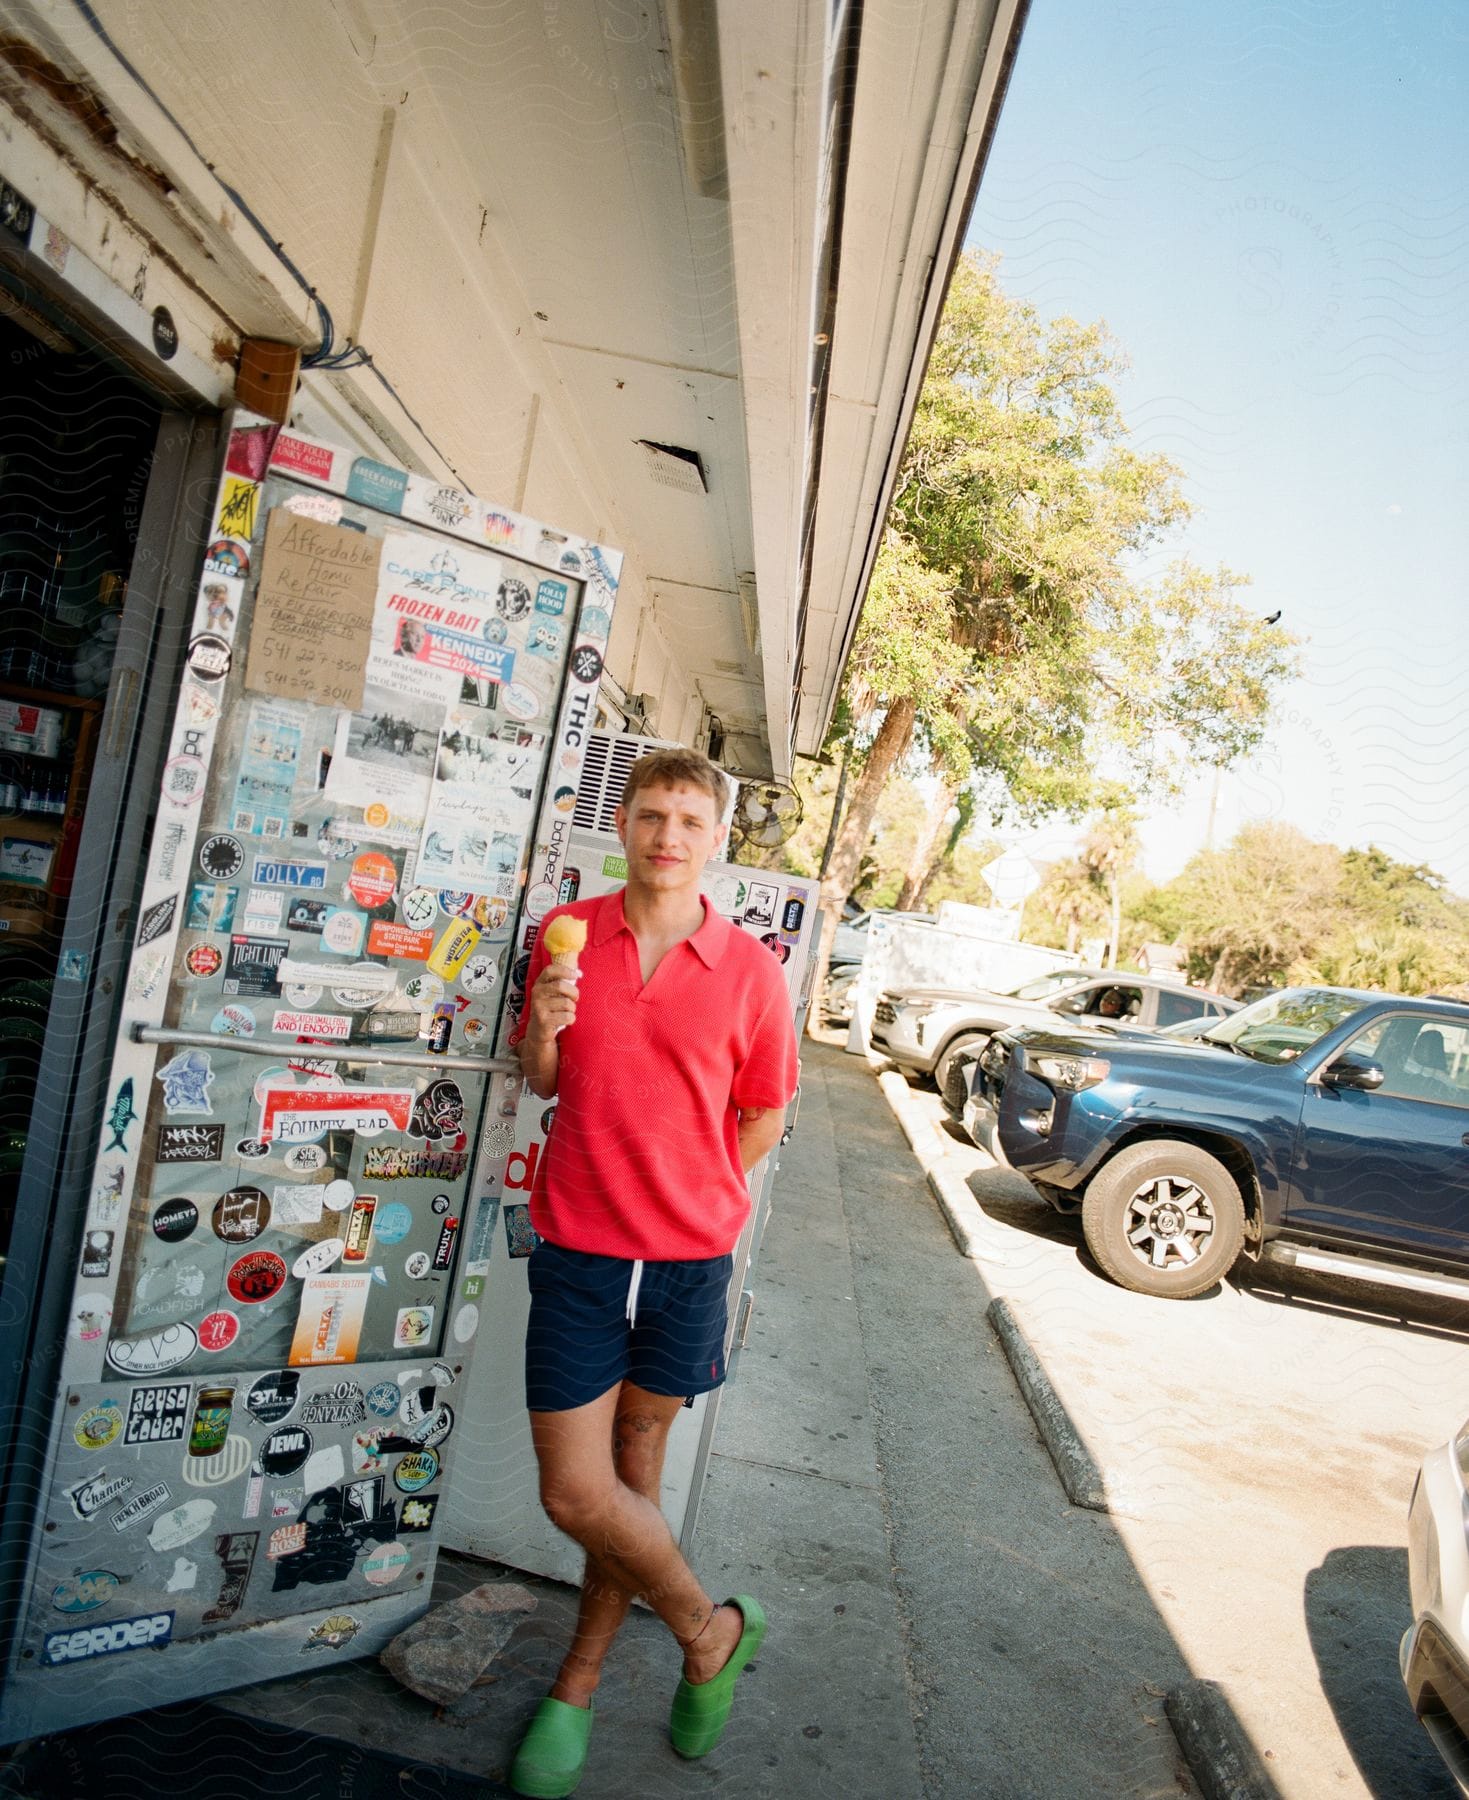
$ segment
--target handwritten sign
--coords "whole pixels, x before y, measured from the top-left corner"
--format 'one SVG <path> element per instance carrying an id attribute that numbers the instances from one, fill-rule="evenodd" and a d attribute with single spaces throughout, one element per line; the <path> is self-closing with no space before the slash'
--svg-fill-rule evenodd
<path id="1" fill-rule="evenodd" d="M 379 542 L 361 533 L 275 508 L 268 519 L 245 681 L 246 687 L 283 698 L 315 702 L 351 710 L 361 708 L 378 578 Z"/>

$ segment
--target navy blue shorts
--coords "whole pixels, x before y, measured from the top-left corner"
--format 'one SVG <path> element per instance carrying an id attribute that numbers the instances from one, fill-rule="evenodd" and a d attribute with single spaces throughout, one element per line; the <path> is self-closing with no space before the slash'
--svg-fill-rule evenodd
<path id="1" fill-rule="evenodd" d="M 527 1331 L 525 1369 L 527 1406 L 530 1411 L 562 1411 L 588 1404 L 627 1378 L 651 1394 L 692 1397 L 720 1386 L 725 1376 L 724 1342 L 732 1255 L 693 1261 L 633 1261 L 570 1250 L 543 1240 L 529 1258 L 530 1315 Z M 636 1279 L 633 1320 L 628 1318 L 630 1293 Z"/>

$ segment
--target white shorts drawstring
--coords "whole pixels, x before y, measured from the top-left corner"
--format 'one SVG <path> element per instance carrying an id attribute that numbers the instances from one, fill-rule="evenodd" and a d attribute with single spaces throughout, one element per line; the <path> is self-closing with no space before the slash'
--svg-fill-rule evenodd
<path id="1" fill-rule="evenodd" d="M 635 1324 L 637 1301 L 645 1263 L 640 1259 L 633 1261 L 626 1305 L 626 1316 L 629 1324 Z"/>

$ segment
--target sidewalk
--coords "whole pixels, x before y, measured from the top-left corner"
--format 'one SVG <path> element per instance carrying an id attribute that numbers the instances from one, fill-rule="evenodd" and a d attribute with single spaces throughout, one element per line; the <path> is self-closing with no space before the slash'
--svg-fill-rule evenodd
<path id="1" fill-rule="evenodd" d="M 581 1797 L 625 1800 L 726 1791 L 741 1796 L 843 1795 L 905 1800 L 943 1796 L 1175 1796 L 1195 1792 L 1163 1714 L 1162 1694 L 1188 1673 L 1109 1520 L 1069 1505 L 983 1313 L 990 1296 L 954 1241 L 866 1064 L 808 1042 L 799 1130 L 787 1150 L 755 1283 L 756 1311 L 723 1406 L 693 1559 L 711 1592 L 753 1591 L 773 1621 L 764 1651 L 743 1679 L 725 1742 L 702 1764 L 683 1764 L 666 1742 L 666 1718 L 679 1660 L 661 1624 L 636 1612 L 611 1655 Z M 561 1654 L 575 1601 L 571 1590 L 531 1579 L 541 1605 L 466 1700 L 440 1712 L 402 1690 L 373 1663 L 356 1663 L 46 1741 L 0 1778 L 0 1790 L 42 1800 L 71 1795 L 226 1800 L 279 1791 L 299 1800 L 491 1794 Z M 436 1599 L 488 1578 L 521 1576 L 456 1559 L 445 1564 Z"/>

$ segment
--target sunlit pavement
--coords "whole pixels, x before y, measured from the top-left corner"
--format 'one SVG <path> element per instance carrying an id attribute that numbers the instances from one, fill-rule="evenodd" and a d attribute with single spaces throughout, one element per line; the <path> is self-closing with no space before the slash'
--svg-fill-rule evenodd
<path id="1" fill-rule="evenodd" d="M 1194 1674 L 1220 1681 L 1283 1795 L 1449 1795 L 1456 1792 L 1406 1705 L 1396 1666 L 1397 1641 L 1409 1622 L 1405 1515 L 1421 1456 L 1450 1436 L 1469 1412 L 1469 1327 L 1456 1329 L 1452 1307 L 1313 1278 L 1241 1278 L 1190 1302 L 1156 1301 L 1109 1284 L 1086 1256 L 1079 1223 L 1056 1216 L 1021 1177 L 1000 1168 L 948 1125 L 937 1093 L 907 1082 L 895 1095 L 924 1163 L 979 1202 L 972 1263 L 983 1294 L 1006 1298 L 1106 1482 L 1114 1522 Z"/>

